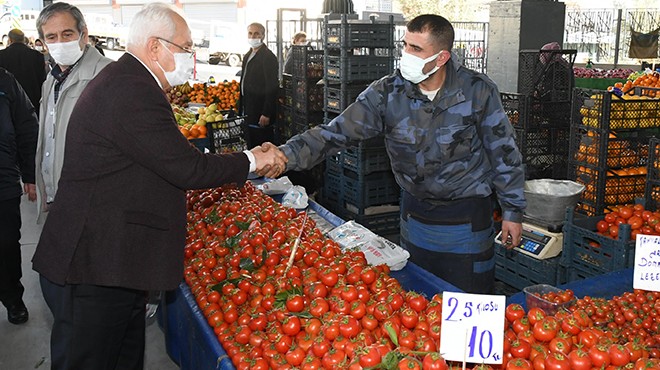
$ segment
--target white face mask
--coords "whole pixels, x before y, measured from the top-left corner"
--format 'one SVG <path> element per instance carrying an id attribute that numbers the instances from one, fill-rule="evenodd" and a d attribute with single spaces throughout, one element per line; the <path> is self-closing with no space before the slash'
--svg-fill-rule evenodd
<path id="1" fill-rule="evenodd" d="M 188 53 L 172 53 L 163 43 L 164 49 L 174 56 L 175 69 L 169 72 L 164 70 L 160 64 L 161 63 L 157 63 L 163 72 L 168 83 L 172 86 L 176 86 L 184 83 L 189 80 L 192 76 L 194 68 L 194 62 L 193 57 Z"/>
<path id="2" fill-rule="evenodd" d="M 37 51 L 42 52 L 44 50 L 43 46 L 36 46 L 33 48 Z"/>
<path id="3" fill-rule="evenodd" d="M 262 43 L 261 39 L 256 38 L 248 38 L 248 42 L 250 46 L 250 47 L 254 48 L 258 48 Z"/>
<path id="4" fill-rule="evenodd" d="M 400 61 L 400 70 L 403 77 L 407 80 L 415 84 L 422 82 L 439 69 L 437 65 L 427 73 L 423 73 L 423 69 L 426 64 L 434 60 L 439 56 L 440 52 L 425 59 L 424 59 L 403 51 Z"/>
<path id="5" fill-rule="evenodd" d="M 64 66 L 70 66 L 76 63 L 84 53 L 80 46 L 80 39 L 72 41 L 57 43 L 48 44 L 49 52 L 51 56 L 57 64 Z"/>

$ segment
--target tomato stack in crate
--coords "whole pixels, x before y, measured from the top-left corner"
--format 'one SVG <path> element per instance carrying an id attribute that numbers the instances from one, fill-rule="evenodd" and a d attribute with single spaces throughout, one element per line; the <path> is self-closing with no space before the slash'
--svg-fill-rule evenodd
<path id="1" fill-rule="evenodd" d="M 569 178 L 585 185 L 586 189 L 578 203 L 577 211 L 588 216 L 597 216 L 619 205 L 630 204 L 637 198 L 643 197 L 646 180 L 646 168 L 649 152 L 649 138 L 658 134 L 660 126 L 660 101 L 643 97 L 624 95 L 624 99 L 619 98 L 608 92 L 580 89 L 574 89 L 574 116 L 571 128 L 569 168 Z"/>
<path id="2" fill-rule="evenodd" d="M 391 170 L 390 160 L 385 148 L 383 137 L 379 137 L 359 142 L 357 146 L 349 147 L 335 155 L 327 158 L 323 189 L 320 201 L 323 205 L 344 219 L 352 219 L 380 235 L 386 235 L 399 234 L 399 209 L 400 189 Z"/>

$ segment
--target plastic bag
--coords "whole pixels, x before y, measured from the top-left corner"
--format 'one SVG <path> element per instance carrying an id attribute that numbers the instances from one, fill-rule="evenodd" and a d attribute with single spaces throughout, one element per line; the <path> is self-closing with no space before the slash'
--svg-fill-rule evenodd
<path id="1" fill-rule="evenodd" d="M 291 207 L 295 209 L 303 209 L 308 207 L 308 202 L 309 198 L 304 187 L 296 185 L 291 187 L 283 196 L 282 204 L 285 206 Z"/>

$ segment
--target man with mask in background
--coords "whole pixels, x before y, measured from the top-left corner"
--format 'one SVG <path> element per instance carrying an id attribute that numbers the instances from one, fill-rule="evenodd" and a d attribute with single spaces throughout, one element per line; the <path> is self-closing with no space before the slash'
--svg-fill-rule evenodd
<path id="1" fill-rule="evenodd" d="M 63 164 L 66 133 L 70 116 L 77 99 L 90 81 L 113 60 L 100 55 L 95 48 L 88 45 L 88 33 L 86 23 L 80 10 L 75 6 L 62 2 L 56 2 L 44 8 L 37 19 L 37 28 L 40 39 L 46 43 L 49 52 L 55 63 L 42 87 L 42 101 L 39 116 L 39 133 L 36 160 L 38 223 L 44 223 L 48 211 L 55 198 Z"/>
<path id="2" fill-rule="evenodd" d="M 320 125 L 292 138 L 280 148 L 288 158 L 287 170 L 309 169 L 324 158 L 359 140 L 383 135 L 396 180 L 403 190 L 401 202 L 401 245 L 410 252 L 413 262 L 466 292 L 491 293 L 494 286 L 494 242 L 493 214 L 491 194 L 495 192 L 503 211 L 502 236 L 509 247 L 519 245 L 522 231 L 521 222 L 525 206 L 522 158 L 514 141 L 514 131 L 503 109 L 497 88 L 487 76 L 468 69 L 458 63 L 456 55 L 451 52 L 455 32 L 449 21 L 439 15 L 421 15 L 408 22 L 399 70 L 371 84 L 342 114 L 326 125 Z"/>
<path id="3" fill-rule="evenodd" d="M 278 77 L 278 61 L 276 57 L 263 42 L 265 35 L 265 27 L 259 23 L 253 23 L 248 26 L 248 42 L 251 48 L 243 59 L 242 66 L 241 85 L 240 114 L 246 115 L 245 122 L 247 126 L 245 134 L 248 147 L 257 146 L 264 142 L 272 142 L 274 138 L 274 129 L 278 88 L 279 84 Z"/>

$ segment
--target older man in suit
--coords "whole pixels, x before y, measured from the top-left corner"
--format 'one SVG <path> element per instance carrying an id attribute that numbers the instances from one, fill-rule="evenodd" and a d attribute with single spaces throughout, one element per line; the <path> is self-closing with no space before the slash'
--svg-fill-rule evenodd
<path id="1" fill-rule="evenodd" d="M 18 29 L 12 29 L 7 34 L 9 46 L 3 50 L 0 50 L 0 66 L 6 69 L 13 74 L 24 90 L 27 94 L 36 111 L 39 112 L 39 107 L 41 96 L 41 88 L 43 83 L 46 78 L 46 72 L 44 66 L 44 58 L 42 54 L 26 45 L 26 39 L 24 33 Z"/>
<path id="2" fill-rule="evenodd" d="M 183 277 L 183 252 L 186 218 L 185 190 L 218 186 L 227 183 L 244 183 L 250 170 L 269 176 L 279 175 L 286 161 L 271 143 L 245 152 L 226 154 L 202 154 L 179 133 L 173 113 L 163 90 L 186 80 L 192 71 L 192 34 L 185 20 L 171 5 L 152 2 L 135 15 L 130 27 L 126 54 L 106 67 L 88 86 L 79 99 L 69 123 L 64 164 L 56 201 L 51 209 L 33 259 L 33 267 L 41 276 L 42 291 L 54 317 L 51 339 L 52 369 L 142 369 L 144 361 L 145 307 L 145 291 L 175 289 Z"/>

